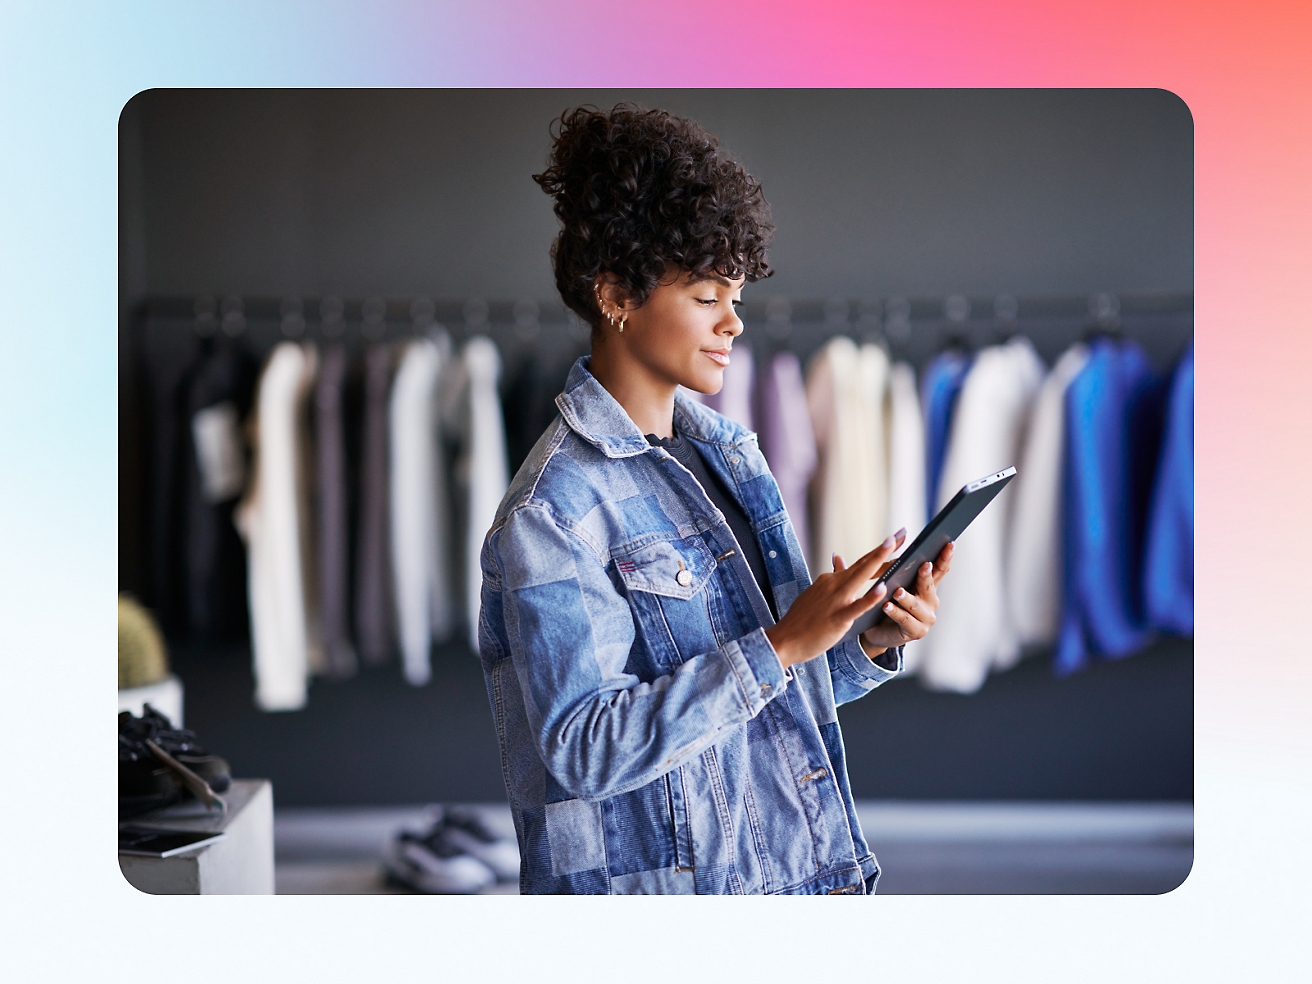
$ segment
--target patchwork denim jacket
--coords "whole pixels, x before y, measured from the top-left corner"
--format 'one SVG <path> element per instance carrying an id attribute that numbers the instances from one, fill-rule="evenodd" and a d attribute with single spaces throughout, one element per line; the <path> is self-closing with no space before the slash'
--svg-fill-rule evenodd
<path id="1" fill-rule="evenodd" d="M 853 639 L 786 673 L 763 631 L 774 620 L 724 518 L 691 474 L 664 449 L 651 446 L 623 409 L 587 370 L 586 357 L 575 364 L 557 404 L 560 411 L 513 481 L 483 546 L 480 652 L 522 858 L 521 889 L 524 893 L 862 894 L 873 891 L 880 870 L 862 835 L 849 787 L 835 705 L 863 696 L 901 670 L 902 650 L 891 650 L 874 663 Z M 811 581 L 794 532 L 754 434 L 681 394 L 675 405 L 675 425 L 740 502 L 757 533 L 778 610 L 782 613 Z"/>

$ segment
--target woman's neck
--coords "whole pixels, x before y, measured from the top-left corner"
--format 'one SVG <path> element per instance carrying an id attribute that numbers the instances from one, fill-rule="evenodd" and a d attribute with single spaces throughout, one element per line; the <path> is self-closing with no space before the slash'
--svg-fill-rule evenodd
<path id="1" fill-rule="evenodd" d="M 634 359 L 620 346 L 594 344 L 588 370 L 621 406 L 644 435 L 650 434 L 660 438 L 673 438 L 673 408 L 677 384 L 656 376 L 646 367 Z"/>

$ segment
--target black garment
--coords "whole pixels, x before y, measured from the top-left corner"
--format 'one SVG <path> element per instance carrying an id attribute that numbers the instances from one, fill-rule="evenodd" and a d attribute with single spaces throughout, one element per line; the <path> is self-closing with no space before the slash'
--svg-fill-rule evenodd
<path id="1" fill-rule="evenodd" d="M 188 623 L 192 634 L 222 638 L 241 638 L 247 634 L 247 566 L 244 546 L 232 521 L 237 496 L 221 502 L 210 502 L 204 494 L 192 424 L 198 412 L 225 402 L 232 404 L 238 420 L 244 420 L 251 409 L 258 370 L 256 362 L 237 342 L 215 339 L 202 347 L 203 355 L 190 378 L 184 413 L 178 422 L 179 444 L 185 459 L 184 533 L 181 544 L 185 552 L 186 592 Z"/>
<path id="2" fill-rule="evenodd" d="M 360 454 L 359 517 L 356 532 L 355 581 L 355 626 L 357 651 L 366 663 L 377 664 L 387 660 L 392 650 L 392 599 L 388 539 L 389 461 L 388 432 L 392 353 L 387 344 L 369 346 L 365 354 L 363 429 Z"/>
<path id="3" fill-rule="evenodd" d="M 663 439 L 651 434 L 645 435 L 649 444 L 662 447 L 690 471 L 706 493 L 711 502 L 720 509 L 775 619 L 779 618 L 762 551 L 754 531 L 743 508 L 723 484 L 708 468 L 696 447 L 681 436 L 676 429 L 672 438 Z"/>

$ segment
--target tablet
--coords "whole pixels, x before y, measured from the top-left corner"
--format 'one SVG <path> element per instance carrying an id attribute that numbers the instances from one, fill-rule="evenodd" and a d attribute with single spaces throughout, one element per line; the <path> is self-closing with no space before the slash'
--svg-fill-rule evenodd
<path id="1" fill-rule="evenodd" d="M 922 563 L 935 561 L 946 544 L 955 540 L 1016 475 L 1016 468 L 1010 467 L 967 484 L 938 513 L 870 589 L 875 590 L 881 582 L 888 585 L 888 599 L 898 587 L 914 592 L 913 584 Z M 852 638 L 886 618 L 882 603 L 878 606 L 858 617 L 846 638 Z"/>

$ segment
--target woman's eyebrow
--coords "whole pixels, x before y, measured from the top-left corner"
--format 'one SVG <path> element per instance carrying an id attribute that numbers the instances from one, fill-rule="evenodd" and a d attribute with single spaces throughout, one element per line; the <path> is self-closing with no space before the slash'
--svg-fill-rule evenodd
<path id="1" fill-rule="evenodd" d="M 731 288 L 735 286 L 731 281 L 721 276 L 714 274 L 707 274 L 694 277 L 688 285 L 695 286 L 707 282 L 714 282 L 723 286 Z"/>

